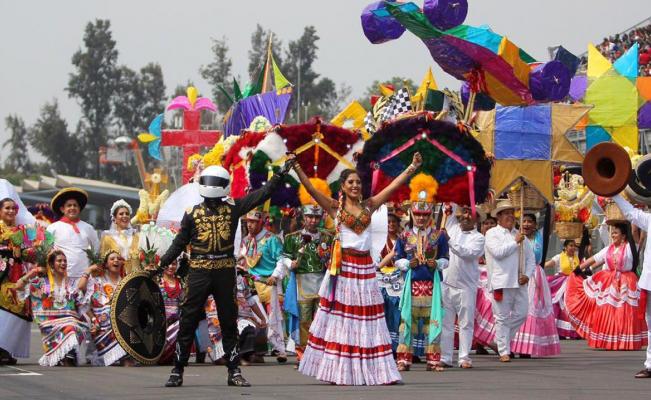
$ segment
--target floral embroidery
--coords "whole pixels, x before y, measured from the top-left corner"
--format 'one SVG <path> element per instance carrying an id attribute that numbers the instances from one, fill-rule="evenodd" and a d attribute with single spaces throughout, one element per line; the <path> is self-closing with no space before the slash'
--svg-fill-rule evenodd
<path id="1" fill-rule="evenodd" d="M 359 235 L 367 229 L 371 222 L 371 213 L 365 205 L 361 212 L 356 216 L 344 209 L 341 211 L 342 223 L 357 234 Z"/>

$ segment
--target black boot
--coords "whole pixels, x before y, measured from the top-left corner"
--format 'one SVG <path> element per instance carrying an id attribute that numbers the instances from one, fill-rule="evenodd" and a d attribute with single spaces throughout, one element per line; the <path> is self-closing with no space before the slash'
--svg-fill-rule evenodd
<path id="1" fill-rule="evenodd" d="M 165 385 L 167 387 L 178 387 L 182 386 L 183 382 L 183 368 L 175 367 L 174 367 L 171 372 L 170 376 L 167 381 Z"/>
<path id="2" fill-rule="evenodd" d="M 206 352 L 197 352 L 196 355 L 196 362 L 197 364 L 201 364 L 205 363 L 206 356 Z"/>
<path id="3" fill-rule="evenodd" d="M 228 386 L 249 387 L 252 385 L 242 376 L 241 371 L 238 367 L 234 369 L 230 369 L 228 372 Z"/>

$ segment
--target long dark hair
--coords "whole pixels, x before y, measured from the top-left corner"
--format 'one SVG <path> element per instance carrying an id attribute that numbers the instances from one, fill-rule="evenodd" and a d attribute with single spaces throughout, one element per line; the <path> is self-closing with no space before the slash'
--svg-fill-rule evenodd
<path id="1" fill-rule="evenodd" d="M 619 229 L 622 234 L 625 235 L 627 241 L 630 247 L 633 258 L 633 267 L 632 271 L 636 271 L 639 264 L 639 256 L 636 244 L 634 240 L 630 224 L 623 222 L 621 223 L 616 223 L 612 225 L 614 229 L 615 228 Z"/>

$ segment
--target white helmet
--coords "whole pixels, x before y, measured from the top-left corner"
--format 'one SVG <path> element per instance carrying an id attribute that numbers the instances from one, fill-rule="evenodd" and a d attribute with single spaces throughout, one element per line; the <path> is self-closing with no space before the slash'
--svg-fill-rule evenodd
<path id="1" fill-rule="evenodd" d="M 202 197 L 207 198 L 219 198 L 228 196 L 230 193 L 230 176 L 227 170 L 220 166 L 213 166 L 206 167 L 201 173 L 199 179 L 199 192 Z"/>

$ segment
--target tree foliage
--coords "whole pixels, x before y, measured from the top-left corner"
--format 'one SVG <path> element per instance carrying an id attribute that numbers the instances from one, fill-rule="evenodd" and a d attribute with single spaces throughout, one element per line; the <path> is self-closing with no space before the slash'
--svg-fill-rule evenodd
<path id="1" fill-rule="evenodd" d="M 61 117 L 59 109 L 58 102 L 55 100 L 50 103 L 46 103 L 41 109 L 39 119 L 29 131 L 28 135 L 29 141 L 33 148 L 45 157 L 50 170 L 54 171 L 60 174 L 79 176 L 83 176 L 86 168 L 86 158 L 80 138 L 69 131 L 67 122 Z M 81 131 L 83 127 L 79 126 L 77 130 Z"/>
<path id="2" fill-rule="evenodd" d="M 213 58 L 212 62 L 205 66 L 201 66 L 200 71 L 201 76 L 211 85 L 211 90 L 212 98 L 221 113 L 225 113 L 232 104 L 231 99 L 224 94 L 221 88 L 226 88 L 228 91 L 232 84 L 232 75 L 231 71 L 232 65 L 232 61 L 228 55 L 229 49 L 226 38 L 224 37 L 221 39 L 213 39 L 211 50 Z"/>
<path id="3" fill-rule="evenodd" d="M 264 29 L 260 24 L 256 24 L 256 29 L 251 36 L 251 46 L 248 52 L 249 63 L 248 67 L 249 81 L 253 82 L 257 77 L 266 60 L 268 45 L 269 47 L 269 39 L 271 35 L 272 41 L 271 48 L 273 57 L 279 66 L 283 64 L 282 45 L 282 41 L 272 31 Z"/>
<path id="4" fill-rule="evenodd" d="M 71 98 L 75 98 L 80 104 L 87 128 L 83 131 L 82 142 L 82 149 L 88 155 L 88 159 L 93 161 L 88 167 L 90 176 L 97 177 L 99 169 L 95 167 L 99 147 L 106 144 L 109 134 L 114 100 L 120 80 L 120 70 L 117 65 L 118 57 L 118 51 L 110 29 L 110 21 L 98 19 L 86 25 L 83 41 L 84 47 L 73 54 L 72 60 L 75 70 L 70 76 L 66 90 Z"/>
<path id="5" fill-rule="evenodd" d="M 2 147 L 9 147 L 9 155 L 3 166 L 8 170 L 23 173 L 31 172 L 31 165 L 28 152 L 28 139 L 27 141 L 28 132 L 23 119 L 15 115 L 10 115 L 5 118 L 6 127 L 10 132 L 10 138 L 4 142 Z"/>

